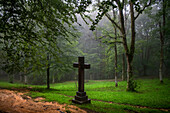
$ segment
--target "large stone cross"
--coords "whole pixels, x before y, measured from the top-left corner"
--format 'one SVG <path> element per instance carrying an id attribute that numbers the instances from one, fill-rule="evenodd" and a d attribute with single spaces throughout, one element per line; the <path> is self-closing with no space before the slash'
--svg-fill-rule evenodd
<path id="1" fill-rule="evenodd" d="M 80 104 L 86 103 L 90 103 L 91 102 L 90 98 L 89 100 L 87 95 L 86 97 L 86 92 L 84 92 L 84 69 L 90 69 L 90 64 L 84 64 L 84 57 L 78 57 L 78 63 L 74 63 L 73 66 L 73 67 L 77 67 L 78 69 L 78 92 L 75 94 L 78 94 L 74 97 L 76 98 L 72 100 L 72 102 Z"/>

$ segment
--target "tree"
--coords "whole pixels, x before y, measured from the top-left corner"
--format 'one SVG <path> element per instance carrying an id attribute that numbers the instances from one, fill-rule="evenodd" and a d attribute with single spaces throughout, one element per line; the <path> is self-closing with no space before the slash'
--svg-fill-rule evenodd
<path id="1" fill-rule="evenodd" d="M 159 72 L 160 82 L 163 83 L 163 77 L 162 79 L 163 73 L 162 75 L 163 71 L 163 67 L 164 57 L 164 51 L 163 53 L 164 49 L 164 42 L 166 33 L 165 35 L 166 31 L 165 32 L 166 19 L 166 8 L 167 2 L 166 4 L 167 0 L 163 0 L 162 3 L 162 22 L 161 19 L 159 23 L 160 33 L 160 63 Z"/>
<path id="2" fill-rule="evenodd" d="M 156 27 L 155 31 L 157 34 L 158 35 L 154 37 L 159 38 L 160 42 L 160 51 L 159 56 L 160 60 L 159 67 L 159 78 L 161 83 L 163 83 L 163 77 L 164 73 L 163 75 L 165 69 L 164 67 L 166 63 L 165 62 L 166 55 L 167 53 L 165 51 L 165 47 L 169 47 L 167 46 L 168 44 L 168 39 L 167 41 L 168 37 L 169 33 L 168 34 L 169 30 L 168 28 L 169 24 L 168 20 L 169 16 L 169 1 L 167 0 L 163 0 L 161 1 L 157 0 L 153 3 L 155 3 L 155 7 L 154 5 L 153 8 L 152 12 L 149 12 L 150 15 L 151 15 L 153 16 L 148 16 L 152 19 L 153 22 L 154 20 L 154 24 Z M 160 37 L 157 37 L 158 36 Z"/>
<path id="3" fill-rule="evenodd" d="M 49 54 L 47 54 L 47 62 L 48 60 L 47 69 L 47 89 L 50 89 L 50 79 L 49 81 L 50 75 L 50 66 L 49 62 L 50 58 Z"/>
<path id="4" fill-rule="evenodd" d="M 13 69 L 17 69 L 24 72 L 25 67 L 31 67 L 33 71 L 41 62 L 43 60 L 47 61 L 45 52 L 48 51 L 57 59 L 58 56 L 54 54 L 56 51 L 60 51 L 60 48 L 55 44 L 58 38 L 63 38 L 61 39 L 69 41 L 68 36 L 75 34 L 71 33 L 69 28 L 73 27 L 72 24 L 77 21 L 76 15 L 86 8 L 82 6 L 78 8 L 81 3 L 75 1 L 61 0 L 56 1 L 54 0 L 46 0 L 42 1 L 38 0 L 2 0 L 0 3 L 0 43 L 2 44 L 1 48 L 4 52 L 2 53 L 6 60 L 3 66 L 6 69 L 8 69 L 7 73 L 14 73 Z M 51 53 L 50 47 L 56 50 Z M 88 6 L 88 2 L 84 2 L 87 6 Z M 42 53 L 39 52 L 40 48 L 42 48 L 41 51 Z M 41 53 L 38 55 L 36 54 Z"/>
<path id="5" fill-rule="evenodd" d="M 115 83 L 115 87 L 118 87 L 118 70 L 119 72 L 118 67 L 118 49 L 117 47 L 119 43 L 123 43 L 117 38 L 120 38 L 118 34 L 117 29 L 115 26 L 109 26 L 109 29 L 106 29 L 106 26 L 102 31 L 102 36 L 96 38 L 99 38 L 101 42 L 107 45 L 108 46 L 108 50 L 107 52 L 112 50 L 113 49 L 114 49 L 114 69 Z M 111 56 L 113 57 L 113 55 L 110 55 Z M 112 30 L 113 28 L 114 30 L 114 31 Z M 113 54 L 113 52 L 111 53 L 112 54 Z M 102 29 L 102 27 L 100 28 Z"/>
<path id="6" fill-rule="evenodd" d="M 125 56 L 123 52 L 122 57 L 122 81 L 124 81 L 126 76 L 125 75 Z"/>
<path id="7" fill-rule="evenodd" d="M 133 72 L 132 63 L 134 55 L 135 47 L 135 21 L 138 17 L 145 9 L 146 7 L 150 6 L 151 2 L 151 0 L 150 0 L 148 4 L 147 1 L 142 2 L 135 0 L 124 1 L 116 0 L 112 1 L 106 0 L 107 1 L 102 1 L 98 9 L 99 12 L 96 18 L 95 22 L 93 22 L 93 24 L 91 28 L 91 30 L 94 30 L 96 24 L 98 24 L 99 20 L 101 20 L 104 15 L 105 15 L 109 18 L 113 25 L 114 25 L 120 30 L 122 37 L 123 44 L 125 51 L 127 62 L 127 91 L 134 91 L 136 86 L 136 84 L 133 79 Z M 126 34 L 125 21 L 125 13 L 123 13 L 124 9 L 126 6 L 126 5 L 130 7 L 130 11 L 131 23 L 131 37 L 130 48 L 128 47 Z M 113 9 L 117 8 L 119 13 L 120 25 L 108 15 L 108 9 L 111 7 Z M 134 7 L 137 12 L 136 16 L 134 12 L 134 11 Z"/>

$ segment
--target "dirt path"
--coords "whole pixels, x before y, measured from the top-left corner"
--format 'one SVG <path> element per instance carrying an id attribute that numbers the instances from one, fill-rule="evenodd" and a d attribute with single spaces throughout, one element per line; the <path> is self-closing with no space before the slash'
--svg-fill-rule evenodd
<path id="1" fill-rule="evenodd" d="M 56 103 L 58 102 L 40 102 L 38 101 L 43 100 L 43 98 L 39 98 L 33 99 L 31 97 L 23 95 L 25 94 L 15 91 L 8 90 L 4 89 L 0 89 L 0 113 L 33 113 L 63 113 L 67 112 L 76 113 L 87 113 L 86 111 L 79 108 L 75 106 L 71 105 L 61 104 Z"/>

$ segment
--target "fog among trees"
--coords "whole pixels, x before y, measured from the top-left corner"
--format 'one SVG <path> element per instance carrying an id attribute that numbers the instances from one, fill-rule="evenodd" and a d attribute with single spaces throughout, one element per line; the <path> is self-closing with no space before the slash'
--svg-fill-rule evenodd
<path id="1" fill-rule="evenodd" d="M 73 67 L 73 63 L 77 61 L 78 56 L 85 56 L 85 62 L 91 64 L 91 68 L 85 72 L 85 80 L 103 80 L 105 79 L 112 80 L 116 87 L 119 87 L 119 80 L 127 80 L 128 86 L 128 90 L 134 90 L 136 83 L 133 81 L 137 78 L 158 78 L 162 83 L 165 77 L 170 77 L 170 27 L 170 4 L 168 0 L 139 0 L 134 1 L 120 0 L 113 1 L 109 0 L 88 1 L 84 0 L 77 2 L 73 0 L 56 0 L 33 1 L 23 0 L 15 1 L 1 0 L 0 5 L 0 80 L 12 83 L 18 82 L 28 84 L 34 84 L 39 85 L 48 83 L 55 83 L 67 81 L 76 81 L 78 72 L 76 68 Z"/>

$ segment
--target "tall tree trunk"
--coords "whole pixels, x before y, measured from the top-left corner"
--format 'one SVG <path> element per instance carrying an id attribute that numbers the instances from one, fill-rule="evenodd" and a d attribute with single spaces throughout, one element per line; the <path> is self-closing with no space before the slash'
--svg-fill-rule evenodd
<path id="1" fill-rule="evenodd" d="M 164 47 L 164 40 L 165 32 L 165 28 L 166 20 L 165 22 L 166 10 L 166 4 L 165 0 L 163 0 L 163 26 L 161 26 L 161 22 L 159 23 L 160 31 L 160 59 L 159 74 L 160 82 L 163 83 L 163 69 L 164 55 L 163 49 Z"/>
<path id="2" fill-rule="evenodd" d="M 14 83 L 14 74 L 9 74 L 8 77 L 9 83 Z"/>
<path id="3" fill-rule="evenodd" d="M 146 72 L 147 66 L 146 68 L 146 64 L 143 64 L 143 75 L 146 76 L 147 76 Z"/>
<path id="4" fill-rule="evenodd" d="M 130 49 L 128 48 L 126 36 L 124 19 L 123 13 L 123 9 L 121 5 L 119 5 L 119 12 L 121 27 L 121 31 L 123 38 L 122 36 L 123 40 L 123 45 L 125 50 L 127 62 L 127 91 L 134 91 L 135 89 L 135 84 L 133 78 L 133 73 L 132 64 L 133 58 L 135 47 L 135 23 L 134 12 L 133 3 L 134 2 L 130 1 L 130 8 L 131 24 L 131 44 Z M 117 3 L 118 4 L 120 4 L 120 0 L 118 0 Z"/>
<path id="5" fill-rule="evenodd" d="M 48 61 L 47 70 L 47 89 L 50 89 L 50 82 L 49 78 L 50 74 L 50 70 L 49 57 L 49 53 L 47 56 L 47 63 Z"/>
<path id="6" fill-rule="evenodd" d="M 117 47 L 116 42 L 114 47 L 115 51 L 115 87 L 119 86 L 118 85 L 117 74 Z"/>
<path id="7" fill-rule="evenodd" d="M 24 84 L 27 84 L 27 75 L 24 75 Z"/>
<path id="8" fill-rule="evenodd" d="M 133 35 L 132 37 L 131 35 L 131 47 L 129 52 L 129 49 L 127 43 L 126 34 L 125 27 L 124 23 L 125 25 L 123 13 L 123 9 L 122 9 L 121 5 L 119 5 L 119 12 L 121 27 L 121 33 L 123 37 L 122 36 L 123 41 L 123 45 L 125 50 L 127 62 L 127 91 L 134 91 L 133 76 L 132 64 L 130 63 L 132 63 L 133 55 L 134 39 L 133 40 L 132 38 L 134 38 L 134 36 L 136 36 L 132 33 L 134 30 L 134 20 L 133 20 L 134 18 L 133 6 L 132 2 L 130 2 L 131 6 L 130 4 L 131 8 L 129 9 L 133 10 L 131 12 L 131 16 L 133 16 L 131 19 L 132 20 L 131 23 L 131 31 L 133 28 L 133 31 L 131 32 Z M 120 1 L 121 0 L 118 0 L 118 4 L 120 4 Z"/>
<path id="9" fill-rule="evenodd" d="M 116 42 L 114 47 L 115 53 L 115 87 L 119 86 L 118 85 L 117 74 L 117 46 Z M 117 31 L 115 26 L 115 42 L 117 39 Z"/>
<path id="10" fill-rule="evenodd" d="M 20 75 L 20 82 L 22 82 L 22 75 Z"/>
<path id="11" fill-rule="evenodd" d="M 24 84 L 27 84 L 27 76 L 26 73 L 27 75 L 27 70 L 28 69 L 24 68 Z"/>
<path id="12" fill-rule="evenodd" d="M 163 73 L 162 75 L 163 67 L 164 56 L 163 52 L 164 40 L 163 42 L 164 38 L 163 40 L 163 34 L 161 29 L 162 29 L 161 25 L 161 21 L 159 24 L 160 30 L 160 60 L 159 73 L 159 78 L 161 83 L 163 83 L 163 78 L 162 77 Z"/>
<path id="13" fill-rule="evenodd" d="M 127 67 L 128 71 L 126 72 L 128 72 L 127 77 L 127 91 L 134 91 L 136 86 L 135 87 L 136 83 L 135 85 L 133 78 L 133 73 L 132 64 L 135 48 L 135 25 L 134 10 L 133 3 L 134 2 L 130 1 L 130 9 L 131 23 L 131 41 L 130 52 L 127 56 L 127 62 L 128 60 L 127 64 L 128 63 L 127 65 L 128 69 Z"/>
<path id="14" fill-rule="evenodd" d="M 127 91 L 134 91 L 135 89 L 135 85 L 134 87 L 135 83 L 134 85 L 133 75 L 133 71 L 132 67 L 131 62 L 128 61 L 127 64 Z"/>
<path id="15" fill-rule="evenodd" d="M 20 80 L 20 82 L 23 82 L 23 76 L 21 72 L 19 72 Z"/>
<path id="16" fill-rule="evenodd" d="M 159 73 L 160 82 L 163 83 L 163 77 L 162 79 L 163 73 L 162 75 L 163 71 L 163 59 L 164 61 L 163 56 L 163 45 L 162 43 L 160 47 L 161 49 L 161 54 L 160 52 L 161 56 L 160 54 L 160 60 Z"/>
<path id="17" fill-rule="evenodd" d="M 53 83 L 55 83 L 55 77 L 53 72 L 52 84 Z"/>
<path id="18" fill-rule="evenodd" d="M 118 87 L 118 80 L 116 79 L 118 79 L 117 75 L 118 77 L 117 68 L 117 45 L 116 42 L 114 47 L 115 55 L 115 67 L 114 65 L 115 69 L 114 68 L 115 72 L 115 87 Z M 114 26 L 115 38 L 115 43 L 117 40 L 117 28 L 118 27 Z M 113 12 L 113 17 L 115 21 L 116 18 L 116 13 L 114 9 L 112 10 Z"/>
<path id="19" fill-rule="evenodd" d="M 122 81 L 126 80 L 125 79 L 125 57 L 123 52 L 122 57 Z"/>

